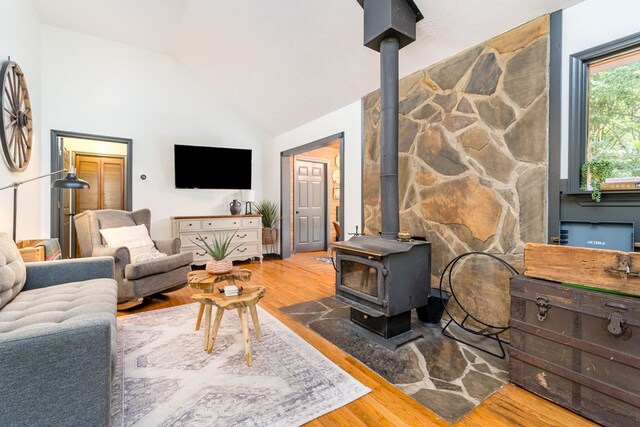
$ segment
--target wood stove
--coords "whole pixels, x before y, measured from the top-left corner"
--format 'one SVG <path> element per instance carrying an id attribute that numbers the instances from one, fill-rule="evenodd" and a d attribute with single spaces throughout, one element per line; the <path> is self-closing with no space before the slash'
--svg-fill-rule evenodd
<path id="1" fill-rule="evenodd" d="M 330 246 L 336 251 L 336 297 L 351 306 L 351 326 L 358 325 L 357 331 L 393 350 L 398 346 L 421 335 L 411 330 L 411 309 L 426 305 L 430 290 L 430 267 L 431 245 L 424 241 L 399 241 L 398 148 L 398 72 L 399 49 L 415 40 L 416 22 L 424 18 L 413 0 L 358 0 L 364 11 L 364 45 L 380 53 L 381 75 L 381 144 L 380 149 L 381 237 L 367 236 L 356 236 L 348 241 L 335 243 Z"/>
<path id="2" fill-rule="evenodd" d="M 416 240 L 400 241 L 371 236 L 357 236 L 348 241 L 335 243 L 331 245 L 335 252 L 336 262 L 336 298 L 351 307 L 351 321 L 377 336 L 371 338 L 389 348 L 395 349 L 399 345 L 419 336 L 411 331 L 411 309 L 426 305 L 430 292 L 430 264 L 431 246 L 428 242 Z"/>

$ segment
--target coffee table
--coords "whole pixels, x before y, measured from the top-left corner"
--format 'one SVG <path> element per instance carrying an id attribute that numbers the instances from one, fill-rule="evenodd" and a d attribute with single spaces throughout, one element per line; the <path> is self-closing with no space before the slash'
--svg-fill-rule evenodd
<path id="1" fill-rule="evenodd" d="M 193 271 L 188 273 L 188 283 L 192 288 L 200 290 L 206 293 L 211 293 L 215 292 L 214 285 L 226 281 L 230 285 L 236 285 L 235 280 L 246 282 L 250 281 L 252 272 L 249 269 L 234 267 L 230 272 L 219 274 L 212 273 L 202 270 Z M 203 313 L 205 308 L 205 304 L 201 302 L 197 318 L 195 329 L 199 331 Z M 210 316 L 211 312 L 211 308 L 209 307 L 208 315 Z M 206 330 L 205 335 L 209 333 Z"/>
<path id="2" fill-rule="evenodd" d="M 246 285 L 240 295 L 236 296 L 228 296 L 215 290 L 211 293 L 194 294 L 192 298 L 198 301 L 205 306 L 205 314 L 204 348 L 208 353 L 212 352 L 216 337 L 225 311 L 236 309 L 242 325 L 242 331 L 244 340 L 245 360 L 247 366 L 251 366 L 250 336 L 249 333 L 247 310 L 251 313 L 255 334 L 259 341 L 262 337 L 257 314 L 256 305 L 264 295 L 266 289 L 262 286 L 256 285 Z M 217 307 L 215 319 L 211 326 L 211 311 L 213 306 Z"/>

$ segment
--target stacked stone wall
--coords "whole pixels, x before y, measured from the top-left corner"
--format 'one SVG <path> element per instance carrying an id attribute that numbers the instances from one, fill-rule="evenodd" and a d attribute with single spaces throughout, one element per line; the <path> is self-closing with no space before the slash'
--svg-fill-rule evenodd
<path id="1" fill-rule="evenodd" d="M 542 242 L 546 241 L 548 120 L 549 18 L 544 16 L 430 67 L 405 77 L 400 82 L 399 154 L 400 230 L 425 237 L 432 243 L 432 285 L 437 285 L 439 277 L 448 262 L 460 253 L 482 251 L 499 255 L 521 270 L 523 249 L 526 242 Z M 487 257 L 479 258 L 461 264 L 455 278 L 465 305 L 482 314 L 493 324 L 506 322 L 508 318 L 508 273 Z M 380 97 L 377 91 L 364 96 L 364 140 L 363 207 L 366 234 L 377 234 L 380 230 L 379 155 L 380 116 Z"/>

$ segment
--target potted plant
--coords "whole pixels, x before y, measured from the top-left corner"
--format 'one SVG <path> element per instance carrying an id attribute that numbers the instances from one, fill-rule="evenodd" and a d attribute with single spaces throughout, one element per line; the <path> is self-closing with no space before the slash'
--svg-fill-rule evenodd
<path id="1" fill-rule="evenodd" d="M 255 213 L 262 216 L 262 224 L 263 228 L 262 233 L 262 240 L 264 245 L 274 245 L 277 239 L 277 226 L 280 219 L 279 210 L 279 204 L 276 202 L 268 200 L 263 200 L 254 204 Z"/>
<path id="2" fill-rule="evenodd" d="M 230 249 L 232 240 L 237 231 L 236 229 L 233 233 L 224 235 L 219 238 L 214 232 L 213 235 L 212 243 L 208 244 L 205 239 L 198 233 L 198 242 L 192 240 L 190 241 L 205 251 L 211 258 L 206 264 L 205 270 L 210 273 L 217 274 L 222 274 L 230 272 L 233 267 L 232 260 L 226 258 L 227 256 L 244 243 L 241 243 Z"/>
<path id="3" fill-rule="evenodd" d="M 583 164 L 581 170 L 581 185 L 580 190 L 587 191 L 590 186 L 592 199 L 599 203 L 601 199 L 601 184 L 605 182 L 606 178 L 610 177 L 613 173 L 614 165 L 610 160 L 604 159 L 593 159 Z"/>

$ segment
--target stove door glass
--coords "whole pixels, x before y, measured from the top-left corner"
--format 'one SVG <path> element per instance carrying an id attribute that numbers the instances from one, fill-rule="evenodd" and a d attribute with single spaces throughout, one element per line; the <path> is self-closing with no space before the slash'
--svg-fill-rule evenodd
<path id="1" fill-rule="evenodd" d="M 339 274 L 339 281 L 338 285 L 340 289 L 351 294 L 375 303 L 381 304 L 384 293 L 383 291 L 384 281 L 383 273 L 384 267 L 382 263 L 364 258 L 347 255 L 338 256 Z"/>

